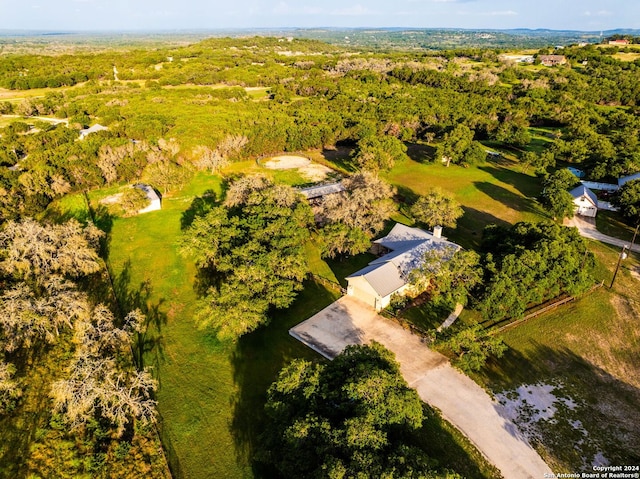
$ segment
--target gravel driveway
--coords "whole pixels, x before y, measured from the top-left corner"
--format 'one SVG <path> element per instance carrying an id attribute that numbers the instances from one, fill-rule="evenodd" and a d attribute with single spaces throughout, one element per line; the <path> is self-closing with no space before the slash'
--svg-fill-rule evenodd
<path id="1" fill-rule="evenodd" d="M 443 416 L 465 434 L 486 457 L 493 464 L 501 471 L 505 479 L 541 479 L 552 472 L 512 423 L 498 413 L 497 403 L 473 381 L 453 368 L 444 356 L 428 348 L 421 338 L 404 329 L 399 325 L 380 316 L 368 306 L 349 296 L 344 296 L 314 316 L 291 329 L 290 334 L 329 359 L 335 357 L 349 344 L 365 344 L 375 340 L 394 352 L 400 365 L 402 374 L 411 387 L 415 388 L 422 400 L 440 410 Z"/>
<path id="2" fill-rule="evenodd" d="M 599 241 L 622 248 L 624 246 L 630 247 L 630 241 L 626 241 L 603 234 L 596 229 L 594 218 L 581 217 L 576 215 L 572 218 L 564 220 L 564 225 L 569 226 L 573 226 L 577 228 L 581 236 Z M 640 245 L 635 243 L 631 251 L 640 252 Z"/>

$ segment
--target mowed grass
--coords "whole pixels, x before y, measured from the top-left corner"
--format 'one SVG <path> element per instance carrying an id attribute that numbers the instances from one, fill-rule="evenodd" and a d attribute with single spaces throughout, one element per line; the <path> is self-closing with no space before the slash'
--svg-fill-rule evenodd
<path id="1" fill-rule="evenodd" d="M 384 178 L 397 187 L 399 194 L 405 197 L 406 201 L 412 201 L 418 195 L 424 194 L 436 187 L 452 193 L 466 212 L 459 220 L 456 230 L 445 229 L 445 236 L 466 248 L 474 248 L 479 245 L 483 228 L 488 224 L 511 224 L 521 221 L 539 221 L 547 216 L 535 199 L 541 188 L 539 180 L 533 175 L 520 172 L 518 163 L 505 159 L 500 161 L 488 161 L 482 165 L 467 167 L 452 165 L 448 167 L 435 163 L 426 163 L 410 160 L 398 163 L 390 172 L 383 174 Z"/>
<path id="2" fill-rule="evenodd" d="M 111 225 L 108 262 L 123 310 L 142 306 L 150 319 L 150 328 L 145 338 L 145 365 L 153 367 L 160 385 L 157 395 L 161 420 L 160 432 L 173 473 L 178 477 L 199 478 L 230 478 L 253 477 L 251 456 L 259 430 L 266 390 L 284 363 L 295 357 L 318 357 L 315 353 L 288 335 L 288 329 L 334 300 L 336 294 L 310 282 L 291 309 L 276 314 L 271 325 L 245 338 L 237 344 L 219 342 L 212 332 L 198 330 L 193 319 L 198 298 L 194 289 L 196 270 L 192 261 L 179 255 L 177 241 L 181 234 L 181 217 L 195 197 L 211 189 L 219 196 L 221 192 L 221 178 L 200 173 L 181 191 L 163 197 L 163 210 L 128 218 L 115 218 Z M 98 198 L 112 193 L 110 189 L 91 196 Z"/>
<path id="3" fill-rule="evenodd" d="M 220 191 L 220 178 L 201 174 L 184 189 L 171 196 L 164 196 L 162 210 L 128 218 L 116 218 L 111 225 L 108 262 L 121 305 L 125 309 L 141 306 L 152 320 L 146 340 L 145 364 L 152 367 L 159 382 L 157 397 L 161 422 L 160 432 L 172 470 L 179 477 L 250 477 L 247 461 L 238 461 L 235 455 L 234 439 L 229 427 L 232 420 L 232 410 L 229 405 L 237 390 L 235 385 L 233 368 L 229 360 L 233 350 L 233 346 L 221 344 L 211 337 L 196 329 L 193 318 L 197 297 L 193 288 L 196 272 L 193 262 L 179 256 L 177 241 L 181 233 L 181 217 L 195 196 L 211 189 Z"/>

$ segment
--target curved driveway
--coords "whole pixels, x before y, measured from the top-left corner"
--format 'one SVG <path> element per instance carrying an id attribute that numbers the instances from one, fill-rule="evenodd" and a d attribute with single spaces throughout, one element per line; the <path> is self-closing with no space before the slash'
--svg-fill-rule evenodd
<path id="1" fill-rule="evenodd" d="M 591 239 L 599 241 L 622 248 L 624 246 L 630 247 L 630 242 L 606 235 L 598 231 L 595 224 L 595 219 L 576 216 L 572 217 L 574 218 L 565 219 L 564 224 L 567 226 L 573 226 L 577 228 L 581 236 Z M 640 252 L 640 245 L 635 243 L 631 251 Z"/>
<path id="2" fill-rule="evenodd" d="M 453 368 L 444 356 L 428 348 L 421 338 L 413 334 L 399 325 L 380 316 L 368 306 L 349 296 L 344 296 L 314 316 L 291 329 L 290 334 L 331 360 L 349 344 L 365 344 L 375 340 L 394 352 L 402 373 L 409 385 L 417 391 L 422 400 L 440 410 L 443 416 L 469 438 L 475 445 L 501 472 L 505 479 L 539 479 L 550 477 L 551 471 L 518 430 L 514 424 L 499 414 L 499 405 L 481 388 L 473 381 Z"/>

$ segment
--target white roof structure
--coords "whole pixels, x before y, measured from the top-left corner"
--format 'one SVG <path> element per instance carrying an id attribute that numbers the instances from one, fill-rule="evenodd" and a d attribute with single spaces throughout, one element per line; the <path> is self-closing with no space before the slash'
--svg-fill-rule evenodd
<path id="1" fill-rule="evenodd" d="M 335 182 L 335 183 L 320 185 L 304 188 L 299 189 L 300 193 L 308 199 L 312 199 L 317 198 L 331 194 L 341 192 L 345 190 L 345 189 L 341 182 Z"/>
<path id="2" fill-rule="evenodd" d="M 90 134 L 95 132 L 108 130 L 108 128 L 99 124 L 97 124 L 82 130 L 80 130 L 80 139 L 83 139 Z"/>
<path id="3" fill-rule="evenodd" d="M 150 201 L 149 205 L 142 209 L 138 211 L 138 214 L 159 210 L 161 209 L 161 200 L 156 192 L 150 185 L 144 184 L 139 183 L 134 185 L 134 187 L 141 190 L 145 192 L 147 197 Z"/>
<path id="4" fill-rule="evenodd" d="M 387 236 L 373 242 L 382 246 L 392 251 L 374 260 L 366 267 L 354 273 L 347 278 L 363 277 L 381 298 L 387 296 L 398 290 L 409 283 L 409 274 L 421 265 L 426 252 L 430 250 L 451 248 L 455 251 L 459 250 L 460 246 L 430 232 L 400 224 L 396 224 Z"/>
<path id="5" fill-rule="evenodd" d="M 582 185 L 577 187 L 570 191 L 570 193 L 574 199 L 577 199 L 583 197 L 587 198 L 594 206 L 598 207 L 598 201 L 597 197 L 594 192 L 585 186 Z"/>
<path id="6" fill-rule="evenodd" d="M 619 187 L 623 186 L 627 182 L 635 180 L 640 179 L 640 172 L 628 176 L 622 177 L 618 179 L 618 185 Z"/>

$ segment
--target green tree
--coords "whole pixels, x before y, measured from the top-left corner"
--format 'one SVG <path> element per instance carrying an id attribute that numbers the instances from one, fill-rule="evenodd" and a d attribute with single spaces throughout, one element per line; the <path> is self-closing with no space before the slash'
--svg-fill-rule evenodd
<path id="1" fill-rule="evenodd" d="M 439 188 L 434 188 L 426 194 L 419 197 L 410 210 L 412 215 L 417 221 L 426 225 L 431 228 L 439 226 L 455 228 L 457 220 L 464 214 L 464 210 L 460 206 L 453 196 Z"/>
<path id="2" fill-rule="evenodd" d="M 290 187 L 274 184 L 264 177 L 254 176 L 240 179 L 231 185 L 224 205 L 214 208 L 204 216 L 196 218 L 186 231 L 181 243 L 183 253 L 191 255 L 206 277 L 210 278 L 210 286 L 197 315 L 197 320 L 201 327 L 213 326 L 221 338 L 235 339 L 269 321 L 268 312 L 270 308 L 285 308 L 289 306 L 302 286 L 302 281 L 307 273 L 305 245 L 310 236 L 308 229 L 312 222 L 312 214 L 308 203 Z"/>
<path id="3" fill-rule="evenodd" d="M 455 353 L 456 357 L 453 364 L 468 373 L 470 372 L 479 371 L 490 357 L 501 358 L 508 348 L 506 344 L 500 338 L 491 335 L 478 324 L 473 326 L 463 329 L 455 334 L 445 341 L 445 345 Z"/>
<path id="4" fill-rule="evenodd" d="M 134 214 L 148 206 L 151 203 L 145 191 L 134 186 L 125 189 L 120 199 L 120 204 L 127 214 Z"/>
<path id="5" fill-rule="evenodd" d="M 316 364 L 299 359 L 285 367 L 269 390 L 266 408 L 269 423 L 262 438 L 260 460 L 271 465 L 285 478 L 311 477 L 328 478 L 349 477 L 372 478 L 405 478 L 434 477 L 431 460 L 412 441 L 412 432 L 421 426 L 423 419 L 422 404 L 416 392 L 408 387 L 401 375 L 393 354 L 374 341 L 370 346 L 349 346 L 330 363 Z"/>
<path id="6" fill-rule="evenodd" d="M 473 140 L 475 132 L 461 122 L 452 130 L 444 135 L 443 139 L 437 146 L 436 158 L 440 158 L 444 162 L 446 161 L 447 167 L 450 163 L 459 164 L 474 164 L 481 163 L 486 157 L 486 152 L 482 145 Z"/>
<path id="7" fill-rule="evenodd" d="M 369 246 L 369 240 L 383 228 L 385 220 L 389 218 L 395 208 L 391 198 L 394 193 L 394 188 L 369 171 L 364 171 L 342 181 L 345 191 L 327 196 L 316 213 L 326 225 L 320 230 L 324 242 L 323 255 L 330 257 L 334 257 L 340 254 L 356 254 L 366 251 Z"/>
<path id="8" fill-rule="evenodd" d="M 589 253 L 585 241 L 575 228 L 568 228 L 549 222 L 536 223 L 520 222 L 508 229 L 496 226 L 486 227 L 483 239 L 483 247 L 488 253 L 484 260 L 486 275 L 478 307 L 486 320 L 497 320 L 522 317 L 527 308 L 564 293 L 573 295 L 581 293 L 594 284 L 592 273 L 594 265 L 593 254 Z"/>
<path id="9" fill-rule="evenodd" d="M 563 218 L 573 216 L 574 208 L 573 198 L 567 190 L 575 186 L 580 181 L 567 169 L 560 169 L 547 177 L 543 184 L 543 191 L 541 195 L 541 202 L 554 219 L 562 220 Z"/>
<path id="10" fill-rule="evenodd" d="M 392 168 L 396 161 L 408 159 L 406 145 L 395 137 L 386 135 L 384 136 L 368 136 L 359 140 L 357 145 L 352 154 L 354 162 L 362 169 L 375 171 L 382 170 L 388 170 Z"/>
<path id="11" fill-rule="evenodd" d="M 640 179 L 628 181 L 621 187 L 613 198 L 613 203 L 620 208 L 621 213 L 633 224 L 638 224 L 640 221 Z"/>
<path id="12" fill-rule="evenodd" d="M 480 265 L 480 257 L 476 252 L 468 250 L 456 250 L 452 247 L 430 249 L 424 254 L 421 265 L 410 273 L 410 281 L 418 293 L 429 289 L 433 298 L 442 295 L 456 302 L 466 304 L 469 292 L 482 281 L 483 271 Z"/>

